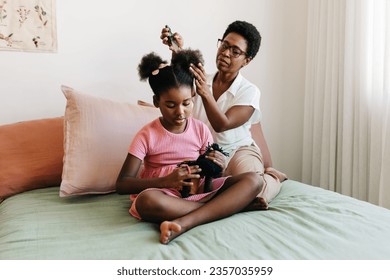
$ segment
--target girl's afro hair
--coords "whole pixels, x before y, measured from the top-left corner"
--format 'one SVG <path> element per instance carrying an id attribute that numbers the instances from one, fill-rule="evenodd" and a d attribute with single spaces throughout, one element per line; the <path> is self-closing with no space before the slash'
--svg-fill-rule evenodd
<path id="1" fill-rule="evenodd" d="M 142 57 L 140 64 L 138 66 L 138 70 L 139 76 L 141 81 L 145 80 L 151 76 L 153 71 L 159 68 L 160 64 L 165 64 L 168 62 L 164 60 L 160 57 L 160 56 L 153 52 Z"/>
<path id="2" fill-rule="evenodd" d="M 174 69 L 180 69 L 186 72 L 188 72 L 191 64 L 198 65 L 200 62 L 203 66 L 204 62 L 203 57 L 200 51 L 198 50 L 185 49 L 180 51 L 174 55 L 171 61 L 171 64 Z"/>

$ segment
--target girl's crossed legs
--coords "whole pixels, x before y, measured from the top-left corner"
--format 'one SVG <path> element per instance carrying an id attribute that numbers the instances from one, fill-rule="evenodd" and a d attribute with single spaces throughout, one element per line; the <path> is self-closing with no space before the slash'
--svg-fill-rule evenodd
<path id="1" fill-rule="evenodd" d="M 160 242 L 164 244 L 168 243 L 176 237 L 196 226 L 227 217 L 238 212 L 246 210 L 247 206 L 252 203 L 258 193 L 261 191 L 262 185 L 258 179 L 259 175 L 253 172 L 249 172 L 232 177 L 228 177 L 224 184 L 212 198 L 206 202 L 200 202 L 185 200 L 184 199 L 170 196 L 158 190 L 151 190 L 140 194 L 137 199 L 136 204 L 137 211 L 143 220 L 151 222 L 160 223 Z M 251 207 L 250 210 L 256 210 Z"/>

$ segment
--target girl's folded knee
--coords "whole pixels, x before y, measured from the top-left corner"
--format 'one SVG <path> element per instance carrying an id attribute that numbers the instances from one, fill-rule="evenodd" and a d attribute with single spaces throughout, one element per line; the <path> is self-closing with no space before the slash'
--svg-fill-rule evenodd
<path id="1" fill-rule="evenodd" d="M 245 174 L 245 179 L 248 180 L 248 185 L 254 188 L 257 193 L 260 192 L 263 186 L 263 181 L 261 177 L 260 177 L 258 173 L 254 172 L 248 172 L 243 174 Z"/>
<path id="2" fill-rule="evenodd" d="M 146 191 L 148 192 L 144 192 L 139 195 L 138 196 L 136 200 L 136 205 L 135 205 L 138 212 L 141 213 L 147 212 L 154 211 L 157 209 L 161 208 L 160 204 L 158 199 L 154 199 L 154 197 L 155 197 L 151 191 Z"/>

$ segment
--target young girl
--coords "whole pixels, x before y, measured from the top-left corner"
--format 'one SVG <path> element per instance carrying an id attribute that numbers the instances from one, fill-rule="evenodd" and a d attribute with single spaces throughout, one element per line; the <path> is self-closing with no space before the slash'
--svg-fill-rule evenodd
<path id="1" fill-rule="evenodd" d="M 202 193 L 204 180 L 198 173 L 202 170 L 197 166 L 176 166 L 181 162 L 187 160 L 195 160 L 213 141 L 211 133 L 205 124 L 191 117 L 194 78 L 190 70 L 190 63 L 197 65 L 203 61 L 199 51 L 183 50 L 174 57 L 169 65 L 153 52 L 143 57 L 138 68 L 141 80 L 148 79 L 153 92 L 154 105 L 160 109 L 162 116 L 143 127 L 134 138 L 129 148 L 129 153 L 118 179 L 117 184 L 118 193 L 139 194 L 130 196 L 133 202 L 129 212 L 136 218 L 151 222 L 160 223 L 160 242 L 166 244 L 181 234 L 196 226 L 223 218 L 244 210 L 252 210 L 265 207 L 251 204 L 263 187 L 256 173 L 244 173 L 236 176 L 213 179 L 213 190 L 207 193 Z M 193 182 L 200 179 L 198 193 L 182 199 L 180 191 L 184 186 L 193 187 L 198 184 Z M 224 159 L 222 153 L 212 152 L 208 158 L 223 167 Z M 143 161 L 144 167 L 139 177 L 136 177 Z"/>

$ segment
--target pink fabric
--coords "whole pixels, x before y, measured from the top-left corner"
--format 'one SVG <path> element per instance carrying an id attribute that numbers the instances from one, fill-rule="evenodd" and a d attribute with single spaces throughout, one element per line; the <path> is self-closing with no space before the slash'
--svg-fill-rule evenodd
<path id="1" fill-rule="evenodd" d="M 164 176 L 172 172 L 173 169 L 176 168 L 177 164 L 185 160 L 195 160 L 205 149 L 207 145 L 213 143 L 213 139 L 211 133 L 205 124 L 198 120 L 189 117 L 187 126 L 184 132 L 179 134 L 175 134 L 168 131 L 162 126 L 159 118 L 153 121 L 142 128 L 135 136 L 129 148 L 129 153 L 144 161 L 144 169 L 141 171 L 140 178 L 152 178 Z"/>
<path id="2" fill-rule="evenodd" d="M 66 107 L 64 121 L 63 165 L 60 192 L 61 197 L 76 195 L 111 193 L 115 191 L 117 179 L 128 151 L 129 144 L 137 133 L 143 126 L 161 115 L 159 109 L 118 102 L 85 94 L 69 87 L 63 85 L 61 89 L 66 99 Z"/>

